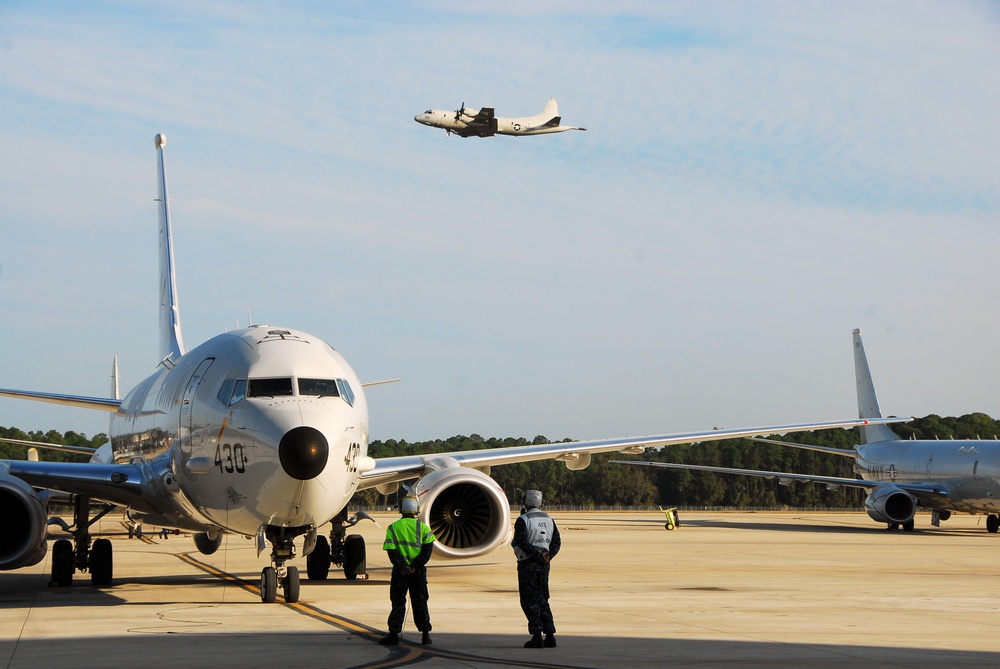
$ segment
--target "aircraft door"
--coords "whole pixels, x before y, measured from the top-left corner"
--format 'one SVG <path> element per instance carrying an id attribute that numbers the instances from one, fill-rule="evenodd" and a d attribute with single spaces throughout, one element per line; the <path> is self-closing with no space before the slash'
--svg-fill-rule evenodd
<path id="1" fill-rule="evenodd" d="M 204 360 L 199 364 L 186 386 L 181 403 L 178 436 L 182 451 L 189 455 L 192 449 L 191 441 L 193 437 L 194 423 L 194 400 L 205 374 L 216 359 L 212 357 Z"/>

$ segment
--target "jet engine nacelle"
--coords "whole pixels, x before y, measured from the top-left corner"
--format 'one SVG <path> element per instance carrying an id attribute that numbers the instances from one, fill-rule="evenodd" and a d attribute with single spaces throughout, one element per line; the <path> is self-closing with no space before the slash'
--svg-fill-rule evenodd
<path id="1" fill-rule="evenodd" d="M 8 474 L 0 474 L 0 570 L 8 570 L 35 565 L 45 557 L 47 550 L 47 511 L 46 506 L 31 487 L 20 479 Z"/>
<path id="2" fill-rule="evenodd" d="M 901 524 L 909 522 L 913 519 L 917 506 L 916 499 L 908 493 L 898 488 L 889 486 L 874 490 L 866 499 L 864 504 L 868 515 L 877 522 L 896 523 Z"/>
<path id="3" fill-rule="evenodd" d="M 420 503 L 419 519 L 431 527 L 436 537 L 435 550 L 439 555 L 452 558 L 467 558 L 479 556 L 489 552 L 509 541 L 511 532 L 510 505 L 502 488 L 487 475 L 477 470 L 461 467 L 456 464 L 432 472 L 419 480 L 414 488 Z"/>

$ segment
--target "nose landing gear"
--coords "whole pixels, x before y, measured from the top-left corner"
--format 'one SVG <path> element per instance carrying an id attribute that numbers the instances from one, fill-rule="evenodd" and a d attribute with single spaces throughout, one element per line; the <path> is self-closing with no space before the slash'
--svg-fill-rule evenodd
<path id="1" fill-rule="evenodd" d="M 265 567 L 261 572 L 260 585 L 260 595 L 263 603 L 272 603 L 276 601 L 279 584 L 283 592 L 283 596 L 286 603 L 295 603 L 299 601 L 300 591 L 300 580 L 298 566 L 286 566 L 285 562 L 295 557 L 295 549 L 292 537 L 281 536 L 273 538 L 267 537 L 272 540 L 272 549 L 271 556 L 272 566 Z"/>

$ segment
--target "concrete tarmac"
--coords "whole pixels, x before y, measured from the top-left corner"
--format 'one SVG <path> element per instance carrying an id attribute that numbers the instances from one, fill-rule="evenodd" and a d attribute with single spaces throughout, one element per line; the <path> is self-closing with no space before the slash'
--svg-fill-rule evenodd
<path id="1" fill-rule="evenodd" d="M 369 580 L 346 581 L 339 572 L 323 583 L 305 580 L 304 560 L 296 560 L 303 574 L 300 603 L 261 604 L 257 587 L 266 554 L 258 559 L 253 541 L 229 536 L 214 556 L 200 555 L 189 537 L 128 539 L 118 522 L 102 519 L 100 530 L 114 535 L 115 585 L 105 589 L 91 588 L 88 575 L 77 575 L 73 588 L 48 588 L 49 559 L 30 569 L 0 573 L 0 668 L 25 669 L 44 667 L 397 667 L 655 667 L 1000 667 L 1000 535 L 986 533 L 981 517 L 957 516 L 935 528 L 920 514 L 915 532 L 889 532 L 860 513 L 714 513 L 685 511 L 678 530 L 666 531 L 662 513 L 553 513 L 563 537 L 563 550 L 553 562 L 550 599 L 558 630 L 556 649 L 523 649 L 527 628 L 518 603 L 515 560 L 509 546 L 477 559 L 461 561 L 432 560 L 428 568 L 433 645 L 422 646 L 408 614 L 403 644 L 394 648 L 378 646 L 388 612 L 389 563 L 381 549 L 384 528 L 397 514 L 373 514 L 382 528 L 365 521 L 354 529 L 367 538 Z"/>

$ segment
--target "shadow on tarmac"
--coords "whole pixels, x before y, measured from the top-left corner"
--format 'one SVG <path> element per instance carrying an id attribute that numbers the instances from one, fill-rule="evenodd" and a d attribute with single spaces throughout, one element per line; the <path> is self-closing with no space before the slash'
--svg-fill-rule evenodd
<path id="1" fill-rule="evenodd" d="M 432 647 L 407 642 L 391 649 L 376 645 L 377 637 L 334 629 L 327 633 L 318 632 L 231 634 L 162 630 L 117 637 L 86 637 L 86 621 L 79 621 L 78 630 L 82 638 L 42 639 L 0 642 L 0 665 L 13 669 L 35 669 L 41 666 L 69 666 L 84 669 L 140 664 L 146 669 L 159 667 L 216 668 L 221 665 L 246 667 L 293 666 L 303 669 L 313 667 L 395 667 L 419 663 L 421 667 L 486 667 L 507 666 L 561 669 L 616 667 L 841 667 L 855 669 L 859 666 L 904 666 L 910 668 L 983 667 L 1000 665 L 1000 653 L 948 651 L 854 645 L 849 646 L 637 638 L 560 637 L 557 649 L 523 649 L 524 636 L 434 633 Z M 404 641 L 417 641 L 418 635 L 404 633 Z M 72 636 L 73 629 L 65 629 L 66 638 Z"/>

